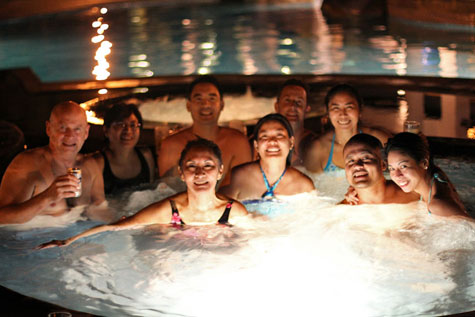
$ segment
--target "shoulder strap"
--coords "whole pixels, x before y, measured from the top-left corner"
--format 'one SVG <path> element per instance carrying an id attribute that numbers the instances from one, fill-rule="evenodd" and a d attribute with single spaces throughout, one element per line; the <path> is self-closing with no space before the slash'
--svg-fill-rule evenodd
<path id="1" fill-rule="evenodd" d="M 227 204 L 225 210 L 222 215 L 218 221 L 219 224 L 228 224 L 229 217 L 230 211 L 232 207 L 232 205 L 234 201 L 230 200 Z"/>
<path id="2" fill-rule="evenodd" d="M 335 140 L 335 134 L 334 132 L 332 139 L 331 147 L 329 157 L 326 166 L 324 167 L 324 171 L 328 171 L 332 162 L 333 153 Z"/>

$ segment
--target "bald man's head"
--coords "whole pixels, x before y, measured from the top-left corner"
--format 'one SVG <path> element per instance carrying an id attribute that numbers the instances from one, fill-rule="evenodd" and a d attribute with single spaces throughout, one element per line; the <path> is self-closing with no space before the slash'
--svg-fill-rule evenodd
<path id="1" fill-rule="evenodd" d="M 65 101 L 54 106 L 51 112 L 49 120 L 46 123 L 46 131 L 50 140 L 49 145 L 52 150 L 59 153 L 75 155 L 78 153 L 88 136 L 89 127 L 85 110 L 81 108 L 78 104 L 72 101 Z"/>

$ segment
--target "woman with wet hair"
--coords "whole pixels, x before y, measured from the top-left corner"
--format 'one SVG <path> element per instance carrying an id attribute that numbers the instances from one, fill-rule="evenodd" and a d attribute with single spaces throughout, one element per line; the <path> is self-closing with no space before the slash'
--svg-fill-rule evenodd
<path id="1" fill-rule="evenodd" d="M 372 135 L 379 139 L 384 145 L 389 135 L 382 131 L 377 129 L 361 126 L 360 121 L 362 106 L 362 100 L 357 90 L 352 86 L 345 84 L 340 84 L 330 89 L 325 98 L 325 103 L 329 121 L 333 129 L 326 132 L 310 144 L 304 159 L 304 165 L 308 171 L 315 173 L 342 171 L 344 170 L 343 148 L 347 141 L 353 136 L 359 133 L 364 133 Z"/>
<path id="2" fill-rule="evenodd" d="M 181 154 L 178 168 L 181 179 L 185 182 L 186 191 L 177 194 L 148 206 L 138 212 L 134 215 L 111 224 L 98 226 L 65 240 L 55 240 L 41 245 L 37 248 L 45 248 L 68 245 L 78 239 L 101 232 L 120 230 L 154 224 L 169 224 L 176 226 L 212 224 L 214 223 L 223 225 L 232 224 L 235 217 L 248 215 L 246 209 L 242 204 L 216 192 L 216 184 L 223 175 L 223 168 L 221 153 L 217 145 L 211 141 L 204 139 L 197 139 L 187 143 Z"/>
<path id="3" fill-rule="evenodd" d="M 429 145 L 426 139 L 419 135 L 407 132 L 403 132 L 398 134 L 389 140 L 385 148 L 385 153 L 387 157 L 389 174 L 392 180 L 405 192 L 415 192 L 420 195 L 420 199 L 426 203 L 429 214 L 434 214 L 442 216 L 468 216 L 468 215 L 453 185 L 450 181 L 447 176 L 439 167 L 435 165 L 429 149 Z"/>
<path id="4" fill-rule="evenodd" d="M 304 192 L 309 192 L 315 189 L 312 180 L 296 169 L 290 166 L 294 144 L 294 138 L 291 126 L 285 117 L 279 114 L 269 114 L 259 120 L 254 130 L 253 143 L 255 151 L 259 157 L 256 161 L 243 164 L 233 168 L 231 175 L 231 183 L 222 189 L 222 192 L 235 199 L 244 200 L 259 198 L 272 198 L 278 195 L 292 195 Z"/>
<path id="5" fill-rule="evenodd" d="M 112 106 L 106 113 L 104 119 L 104 132 L 107 144 L 105 148 L 94 156 L 100 167 L 103 172 L 104 186 L 105 195 L 117 195 L 126 191 L 140 189 L 154 181 L 155 177 L 155 166 L 153 156 L 149 148 L 138 148 L 137 144 L 139 140 L 142 128 L 142 117 L 136 106 L 131 104 L 118 103 Z"/>

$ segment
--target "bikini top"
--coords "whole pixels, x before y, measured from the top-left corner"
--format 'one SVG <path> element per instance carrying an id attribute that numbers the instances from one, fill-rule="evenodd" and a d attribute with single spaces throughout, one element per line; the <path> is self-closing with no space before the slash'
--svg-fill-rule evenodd
<path id="1" fill-rule="evenodd" d="M 181 226 L 185 225 L 184 221 L 182 219 L 176 206 L 175 201 L 170 199 L 169 201 L 171 206 L 172 212 L 171 224 L 175 226 Z M 232 206 L 232 205 L 234 201 L 230 200 L 226 205 L 225 209 L 221 217 L 219 218 L 218 223 L 221 224 L 226 225 L 228 224 L 229 216 Z"/>
<path id="2" fill-rule="evenodd" d="M 264 182 L 267 190 L 264 193 L 261 197 L 265 199 L 271 199 L 275 197 L 274 191 L 277 186 L 286 172 L 287 168 L 287 166 L 277 181 L 271 186 L 270 185 L 266 176 L 263 170 L 261 165 L 259 164 L 260 169 L 263 176 Z"/>
<path id="3" fill-rule="evenodd" d="M 428 196 L 427 206 L 429 206 L 431 200 L 432 192 L 432 188 L 435 180 L 442 183 L 448 183 L 448 182 L 444 180 L 440 177 L 438 173 L 434 173 L 434 174 L 430 182 L 429 197 Z M 428 208 L 428 214 L 431 214 L 431 212 Z M 420 200 L 422 200 L 422 196 L 421 195 Z"/>
<path id="4" fill-rule="evenodd" d="M 121 179 L 116 177 L 113 173 L 111 169 L 109 161 L 105 152 L 101 151 L 101 153 L 104 159 L 104 167 L 103 171 L 104 187 L 105 194 L 115 194 L 134 187 L 150 182 L 150 173 L 148 164 L 145 159 L 142 153 L 139 149 L 135 148 L 135 152 L 136 152 L 140 161 L 140 167 L 141 165 L 140 173 L 136 176 L 131 178 L 125 179 Z"/>
<path id="5" fill-rule="evenodd" d="M 345 169 L 339 167 L 334 164 L 332 158 L 333 158 L 333 154 L 335 141 L 335 134 L 334 132 L 332 139 L 331 147 L 329 157 L 326 165 L 323 170 L 325 172 L 341 171 Z M 358 129 L 358 133 L 362 133 L 362 129 Z"/>

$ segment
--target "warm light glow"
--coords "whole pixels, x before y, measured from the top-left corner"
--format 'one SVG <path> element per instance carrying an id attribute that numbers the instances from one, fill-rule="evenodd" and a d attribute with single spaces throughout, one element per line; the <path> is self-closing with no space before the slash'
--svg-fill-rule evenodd
<path id="1" fill-rule="evenodd" d="M 101 89 L 97 92 L 102 95 L 107 94 L 108 90 L 104 88 L 105 89 Z"/>
<path id="2" fill-rule="evenodd" d="M 206 50 L 213 49 L 214 47 L 214 43 L 208 42 L 204 42 L 206 43 L 202 43 L 200 46 L 200 48 Z"/>
<path id="3" fill-rule="evenodd" d="M 92 27 L 96 28 L 100 27 L 102 23 L 99 21 L 95 21 L 92 23 Z"/>
<path id="4" fill-rule="evenodd" d="M 475 139 L 475 125 L 474 127 L 467 129 L 467 137 L 470 139 Z"/>
<path id="5" fill-rule="evenodd" d="M 145 54 L 139 54 L 137 55 L 131 55 L 129 58 L 130 61 L 138 61 L 145 60 L 147 59 L 147 55 Z"/>
<path id="6" fill-rule="evenodd" d="M 293 44 L 293 40 L 290 38 L 286 38 L 281 41 L 281 45 L 291 45 Z"/>
<path id="7" fill-rule="evenodd" d="M 398 95 L 401 96 L 405 96 L 406 93 L 405 90 L 401 89 L 400 88 L 397 92 Z"/>
<path id="8" fill-rule="evenodd" d="M 104 7 L 102 9 L 101 7 L 100 13 L 102 14 L 106 14 L 108 11 L 108 9 Z"/>
<path id="9" fill-rule="evenodd" d="M 281 68 L 281 72 L 284 74 L 290 74 L 291 72 L 290 67 L 286 66 L 284 66 Z"/>
<path id="10" fill-rule="evenodd" d="M 191 21 L 190 19 L 183 19 L 182 22 L 182 24 L 186 26 L 190 25 Z"/>
<path id="11" fill-rule="evenodd" d="M 201 67 L 198 69 L 198 73 L 201 75 L 209 74 L 210 72 L 210 70 L 206 67 Z"/>
<path id="12" fill-rule="evenodd" d="M 147 93 L 149 90 L 149 88 L 145 87 L 136 87 L 138 88 L 134 88 L 133 91 L 135 93 Z"/>
<path id="13" fill-rule="evenodd" d="M 96 43 L 98 43 L 104 40 L 104 35 L 96 35 L 98 36 L 94 36 L 91 40 L 91 42 Z"/>

